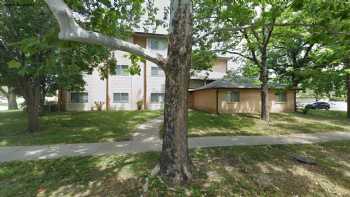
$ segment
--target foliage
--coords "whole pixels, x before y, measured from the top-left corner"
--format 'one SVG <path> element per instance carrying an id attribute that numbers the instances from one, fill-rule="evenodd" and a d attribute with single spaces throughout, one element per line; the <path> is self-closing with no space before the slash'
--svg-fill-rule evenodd
<path id="1" fill-rule="evenodd" d="M 217 57 L 218 56 L 209 50 L 205 49 L 201 48 L 203 49 L 194 49 L 192 52 L 192 64 L 191 71 L 193 72 L 197 72 L 205 70 L 210 71 L 212 68 Z"/>

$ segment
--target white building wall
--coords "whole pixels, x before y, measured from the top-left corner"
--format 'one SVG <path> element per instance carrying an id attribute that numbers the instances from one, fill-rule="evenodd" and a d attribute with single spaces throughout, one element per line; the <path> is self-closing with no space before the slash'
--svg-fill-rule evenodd
<path id="1" fill-rule="evenodd" d="M 151 70 L 153 66 L 157 67 L 157 65 L 151 62 L 147 61 L 147 80 L 148 84 L 147 93 L 147 97 L 148 109 L 153 110 L 160 109 L 164 108 L 162 103 L 152 103 L 151 100 L 151 94 L 154 93 L 165 93 L 165 76 L 164 72 L 163 75 L 159 76 L 152 76 Z M 167 49 L 163 50 L 152 50 L 150 46 L 151 42 L 151 39 L 156 39 L 154 38 L 148 38 L 147 41 L 147 48 L 152 51 L 155 52 L 159 53 L 164 56 L 167 56 Z M 167 42 L 165 38 L 161 39 L 163 42 Z"/>
<path id="2" fill-rule="evenodd" d="M 111 75 L 109 78 L 109 88 L 110 106 L 111 110 L 137 110 L 137 101 L 143 100 L 144 94 L 144 65 L 141 63 L 140 67 L 141 71 L 140 75 L 133 75 L 123 76 Z M 88 94 L 88 103 L 72 103 L 69 92 L 67 96 L 67 110 L 74 111 L 90 110 L 94 109 L 96 110 L 95 102 L 105 102 L 106 92 L 106 84 L 105 80 L 101 80 L 98 71 L 95 70 L 91 75 L 85 75 L 84 78 L 86 82 L 85 90 Z M 151 71 L 152 67 L 157 65 L 148 61 L 146 62 L 147 92 L 146 98 L 147 102 L 147 108 L 151 110 L 163 109 L 163 103 L 151 103 L 151 93 L 165 93 L 165 75 L 157 76 L 152 76 Z M 115 51 L 115 56 L 117 60 L 117 65 L 131 65 L 131 63 L 127 53 L 119 51 Z M 128 103 L 113 103 L 113 93 L 128 93 L 129 97 Z M 167 55 L 167 49 L 161 50 L 152 50 L 150 46 L 150 39 L 162 39 L 165 43 L 167 38 L 160 38 L 152 37 L 147 39 L 147 48 L 152 51 L 157 52 L 165 56 Z M 221 63 L 220 68 L 223 66 Z M 105 108 L 104 104 L 103 108 Z"/>

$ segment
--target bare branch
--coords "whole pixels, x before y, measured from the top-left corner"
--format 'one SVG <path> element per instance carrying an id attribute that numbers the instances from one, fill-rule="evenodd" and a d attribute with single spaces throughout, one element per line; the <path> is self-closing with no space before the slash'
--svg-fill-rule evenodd
<path id="1" fill-rule="evenodd" d="M 96 32 L 88 31 L 84 29 L 74 20 L 73 13 L 63 0 L 46 0 L 49 7 L 55 16 L 59 24 L 60 28 L 59 38 L 63 40 L 77 41 L 78 42 L 94 44 L 102 45 L 110 48 L 134 54 L 143 57 L 147 60 L 152 62 L 158 65 L 163 69 L 164 69 L 167 61 L 166 57 L 162 56 L 161 54 L 152 52 L 138 45 L 119 39 L 110 37 Z"/>

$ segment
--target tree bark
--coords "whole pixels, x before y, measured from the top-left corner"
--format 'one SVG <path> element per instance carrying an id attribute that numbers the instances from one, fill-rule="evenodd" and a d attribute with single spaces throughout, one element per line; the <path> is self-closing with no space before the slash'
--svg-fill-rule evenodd
<path id="1" fill-rule="evenodd" d="M 106 80 L 105 78 L 106 82 L 106 91 L 105 89 L 106 93 L 106 97 L 105 99 L 106 105 L 106 111 L 109 111 L 110 109 L 110 104 L 109 89 L 109 70 L 107 73 Z"/>
<path id="2" fill-rule="evenodd" d="M 16 110 L 18 109 L 17 98 L 17 97 L 14 91 L 14 88 L 10 87 L 8 87 L 8 96 L 7 94 L 8 102 L 8 110 Z"/>
<path id="3" fill-rule="evenodd" d="M 27 110 L 28 126 L 27 130 L 30 134 L 31 133 L 39 131 L 39 123 L 40 103 L 41 98 L 40 93 L 41 95 L 40 86 L 38 85 L 33 85 L 31 84 L 27 86 L 31 89 L 26 90 L 25 99 L 27 106 Z M 26 82 L 29 83 L 31 82 Z"/>
<path id="4" fill-rule="evenodd" d="M 45 0 L 58 21 L 60 28 L 59 39 L 95 44 L 99 44 L 114 49 L 131 53 L 143 57 L 147 60 L 156 64 L 164 70 L 166 74 L 166 87 L 164 117 L 165 134 L 163 140 L 163 147 L 160 162 L 160 174 L 172 183 L 184 183 L 192 178 L 188 153 L 187 130 L 187 93 L 190 73 L 189 72 L 191 63 L 192 43 L 192 0 L 172 0 L 170 7 L 170 18 L 168 58 L 132 43 L 115 38 L 108 37 L 100 33 L 85 30 L 75 21 L 72 12 L 63 0 Z"/>
<path id="5" fill-rule="evenodd" d="M 45 104 L 46 92 L 43 90 L 41 90 L 39 102 L 39 112 L 45 112 Z"/>
<path id="6" fill-rule="evenodd" d="M 192 178 L 190 160 L 188 152 L 187 127 L 187 112 L 188 108 L 187 95 L 190 73 L 192 46 L 192 4 L 191 0 L 172 0 L 170 8 L 171 12 L 169 41 L 168 54 L 168 62 L 166 66 L 166 88 L 164 114 L 164 121 L 165 133 L 163 139 L 163 143 L 160 161 L 160 174 L 170 182 L 174 184 L 184 184 Z"/>
<path id="7" fill-rule="evenodd" d="M 62 112 L 66 111 L 66 97 L 65 92 L 61 87 L 58 91 L 58 111 Z"/>
<path id="8" fill-rule="evenodd" d="M 261 81 L 261 119 L 268 122 L 269 120 L 269 97 L 268 78 L 268 70 L 267 66 L 266 59 L 262 58 L 263 59 L 261 67 L 260 75 Z"/>

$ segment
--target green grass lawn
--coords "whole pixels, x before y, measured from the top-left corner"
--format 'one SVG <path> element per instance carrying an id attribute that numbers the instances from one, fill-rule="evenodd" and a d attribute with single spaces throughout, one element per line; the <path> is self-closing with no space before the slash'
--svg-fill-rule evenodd
<path id="1" fill-rule="evenodd" d="M 279 113 L 271 114 L 271 120 L 269 124 L 259 119 L 259 114 L 244 114 L 222 115 L 212 114 L 196 111 L 189 111 L 189 136 L 206 136 L 229 135 L 279 135 L 295 133 L 310 133 L 321 132 L 344 131 L 350 131 L 350 120 L 346 119 L 346 112 L 330 111 L 324 111 L 310 110 L 308 114 L 298 113 Z"/>
<path id="2" fill-rule="evenodd" d="M 135 155 L 113 156 L 78 157 L 49 160 L 14 162 L 0 164 L 0 196 L 107 196 L 140 196 L 143 192 L 143 187 L 146 177 L 150 178 L 148 196 L 346 196 L 350 194 L 350 141 L 339 141 L 341 142 L 326 143 L 315 145 L 287 145 L 216 148 L 192 150 L 190 154 L 192 158 L 194 180 L 184 187 L 170 188 L 158 177 L 149 177 L 151 171 L 158 161 L 160 155 L 153 152 Z M 316 165 L 301 164 L 293 159 L 292 155 L 300 155 L 314 160 Z"/>
<path id="3" fill-rule="evenodd" d="M 26 114 L 22 112 L 16 111 L 14 112 L 0 112 L 0 146 L 19 145 L 49 144 L 66 143 L 79 143 L 102 142 L 126 140 L 130 138 L 130 135 L 137 125 L 153 118 L 160 116 L 160 111 L 146 111 L 142 112 L 132 111 L 102 112 L 76 112 L 54 113 L 48 113 L 40 117 L 41 130 L 37 133 L 29 134 L 25 132 L 26 124 Z"/>

